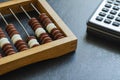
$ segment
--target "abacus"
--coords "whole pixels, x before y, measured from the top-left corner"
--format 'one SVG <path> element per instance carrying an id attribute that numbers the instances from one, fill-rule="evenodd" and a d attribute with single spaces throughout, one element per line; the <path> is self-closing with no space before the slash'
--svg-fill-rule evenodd
<path id="1" fill-rule="evenodd" d="M 6 27 L 2 28 L 0 28 L 0 47 L 3 53 L 0 53 L 0 75 L 2 75 L 6 73 L 24 66 L 37 62 L 49 59 L 56 58 L 60 56 L 64 55 L 75 50 L 77 45 L 77 39 L 75 35 L 74 35 L 60 18 L 45 0 L 12 0 L 6 2 L 0 3 L 0 17 L 4 22 L 6 25 Z M 20 27 L 24 30 L 21 31 L 26 33 L 24 34 L 27 35 L 26 39 L 25 41 L 21 35 L 21 32 L 18 31 L 16 26 L 12 23 L 8 23 L 7 18 L 6 20 L 5 16 L 8 15 L 14 16 L 15 20 L 19 23 Z M 18 13 L 24 13 L 29 20 L 28 21 L 29 29 L 30 28 L 33 30 L 34 34 L 32 35 L 28 33 L 27 29 L 28 27 L 25 26 L 16 15 Z M 31 16 L 27 13 L 31 12 L 32 11 L 37 12 L 35 13 L 39 15 L 37 17 L 33 16 Z M 6 36 L 5 32 L 7 33 L 8 37 Z"/>

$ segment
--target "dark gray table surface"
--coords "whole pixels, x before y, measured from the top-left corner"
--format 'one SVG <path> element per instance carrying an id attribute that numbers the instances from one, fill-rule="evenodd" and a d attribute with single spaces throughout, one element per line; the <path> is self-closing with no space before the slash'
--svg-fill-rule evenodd
<path id="1" fill-rule="evenodd" d="M 76 51 L 64 56 L 60 57 L 56 59 L 49 60 L 33 64 L 16 70 L 8 73 L 2 76 L 0 76 L 0 80 L 119 80 L 120 78 L 120 50 L 119 48 L 120 46 L 115 45 L 107 41 L 96 38 L 93 36 L 87 36 L 86 30 L 87 28 L 86 23 L 90 16 L 102 0 L 48 0 L 49 3 L 58 14 L 69 27 L 73 33 L 77 36 L 78 40 L 78 44 L 77 49 Z M 0 1 L 4 1 L 6 0 L 2 0 Z"/>

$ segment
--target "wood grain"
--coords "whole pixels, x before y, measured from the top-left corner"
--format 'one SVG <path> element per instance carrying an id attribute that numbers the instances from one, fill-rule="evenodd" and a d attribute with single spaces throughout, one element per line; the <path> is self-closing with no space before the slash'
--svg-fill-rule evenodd
<path id="1" fill-rule="evenodd" d="M 16 54 L 2 58 L 1 60 L 0 58 L 0 75 L 4 74 L 8 72 L 19 68 L 33 63 L 49 59 L 58 57 L 73 51 L 76 49 L 77 43 L 77 39 L 67 26 L 66 26 L 62 20 L 54 11 L 45 0 L 35 0 L 37 3 L 37 8 L 43 12 L 47 13 L 49 16 L 57 26 L 66 36 L 65 38 L 57 40 L 54 41 L 43 45 L 41 45 L 37 47 L 29 49 L 25 51 L 19 52 Z M 0 3 L 0 10 L 2 10 L 2 13 L 5 14 L 9 14 L 9 12 L 5 11 L 10 7 L 12 7 L 15 11 L 17 13 L 16 11 L 18 11 L 18 5 L 28 6 L 25 8 L 29 8 L 29 3 L 33 1 L 31 0 L 12 0 L 14 1 L 9 1 L 4 3 Z M 30 7 L 30 9 L 28 11 L 32 9 Z"/>

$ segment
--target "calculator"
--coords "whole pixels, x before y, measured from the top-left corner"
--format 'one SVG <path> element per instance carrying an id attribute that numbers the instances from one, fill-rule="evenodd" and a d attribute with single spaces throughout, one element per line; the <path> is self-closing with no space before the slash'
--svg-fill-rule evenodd
<path id="1" fill-rule="evenodd" d="M 120 42 L 120 0 L 103 0 L 93 14 L 90 18 L 87 23 L 87 32 L 90 33 L 95 34 L 102 37 L 103 38 L 111 38 Z"/>

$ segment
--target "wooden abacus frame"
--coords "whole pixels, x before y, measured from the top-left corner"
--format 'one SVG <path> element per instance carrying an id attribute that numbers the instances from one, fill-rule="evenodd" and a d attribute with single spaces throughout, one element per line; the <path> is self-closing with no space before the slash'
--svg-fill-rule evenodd
<path id="1" fill-rule="evenodd" d="M 40 12 L 45 12 L 55 24 L 65 35 L 67 37 L 57 40 L 56 40 L 52 42 L 41 45 L 37 47 L 33 48 L 20 52 L 19 52 L 16 54 L 15 54 L 1 58 L 0 61 L 0 75 L 2 75 L 6 73 L 19 68 L 33 63 L 49 59 L 58 57 L 73 51 L 76 49 L 77 43 L 77 39 L 76 37 L 69 29 L 65 24 L 55 12 L 50 6 L 47 2 L 46 0 L 11 0 L 11 1 L 0 3 L 0 13 L 1 11 L 4 15 L 9 14 L 11 14 L 8 10 L 9 7 L 15 10 L 13 11 L 16 13 L 22 12 L 18 7 L 19 5 L 17 4 L 19 4 L 25 7 L 27 11 L 31 11 L 33 9 L 29 6 L 27 6 L 31 3 L 32 3 L 36 6 L 39 11 L 40 9 Z"/>

